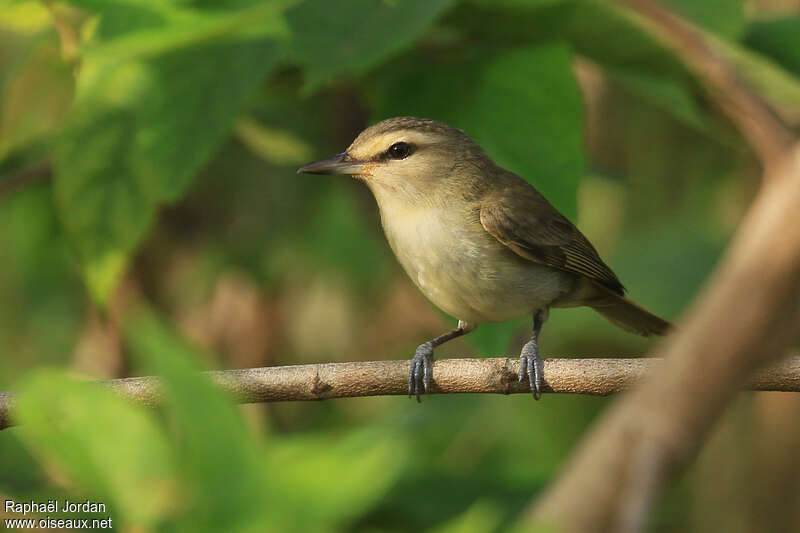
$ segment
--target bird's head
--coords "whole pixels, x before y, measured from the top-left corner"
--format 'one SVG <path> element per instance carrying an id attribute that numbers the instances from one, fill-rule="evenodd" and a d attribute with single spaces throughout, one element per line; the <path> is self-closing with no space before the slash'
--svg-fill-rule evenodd
<path id="1" fill-rule="evenodd" d="M 376 196 L 387 194 L 406 196 L 414 200 L 432 196 L 434 192 L 453 188 L 468 189 L 474 186 L 472 182 L 479 178 L 485 166 L 492 164 L 478 145 L 461 130 L 434 120 L 412 117 L 398 117 L 382 121 L 366 129 L 357 137 L 346 151 L 331 157 L 310 163 L 298 169 L 298 173 L 323 174 L 348 174 L 365 181 Z"/>

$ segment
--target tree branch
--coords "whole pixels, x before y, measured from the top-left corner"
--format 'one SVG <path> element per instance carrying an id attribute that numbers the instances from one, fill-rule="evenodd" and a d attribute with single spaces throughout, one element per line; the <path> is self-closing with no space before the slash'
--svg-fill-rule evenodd
<path id="1" fill-rule="evenodd" d="M 408 361 L 384 361 L 314 364 L 206 372 L 209 378 L 241 403 L 320 400 L 336 398 L 393 395 L 407 395 Z M 655 359 L 568 359 L 554 358 L 544 360 L 544 392 L 596 395 L 608 395 L 623 391 L 657 369 L 662 361 Z M 432 394 L 465 393 L 530 394 L 529 385 L 517 381 L 519 361 L 515 358 L 443 359 L 435 362 Z M 800 355 L 777 363 L 754 374 L 748 383 L 751 390 L 791 391 L 800 392 Z M 145 405 L 156 405 L 160 400 L 160 379 L 153 377 L 133 377 L 100 382 L 132 400 Z M 0 430 L 11 425 L 12 397 L 11 393 L 0 393 Z"/>
<path id="2" fill-rule="evenodd" d="M 714 275 L 672 336 L 656 351 L 665 360 L 657 376 L 648 377 L 605 413 L 583 440 L 559 477 L 530 509 L 530 522 L 553 526 L 560 531 L 642 531 L 650 508 L 669 479 L 679 473 L 699 450 L 712 427 L 744 382 L 766 363 L 783 354 L 800 339 L 800 228 L 797 215 L 800 204 L 800 144 L 757 96 L 743 88 L 729 67 L 706 46 L 703 38 L 693 27 L 649 0 L 627 0 L 630 5 L 652 25 L 659 28 L 681 58 L 700 77 L 759 156 L 764 168 L 762 187 Z"/>

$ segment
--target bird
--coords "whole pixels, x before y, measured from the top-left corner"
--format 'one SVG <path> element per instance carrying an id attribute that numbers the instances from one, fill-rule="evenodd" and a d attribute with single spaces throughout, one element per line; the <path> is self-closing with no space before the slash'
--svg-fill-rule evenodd
<path id="1" fill-rule="evenodd" d="M 409 365 L 408 394 L 417 398 L 431 389 L 435 348 L 448 341 L 467 334 L 482 324 L 502 322 L 524 316 L 532 316 L 532 334 L 520 352 L 519 382 L 527 380 L 535 400 L 540 398 L 543 385 L 543 363 L 539 353 L 539 336 L 551 308 L 588 306 L 623 330 L 643 336 L 666 335 L 672 324 L 625 298 L 625 288 L 588 239 L 536 189 L 520 176 L 497 165 L 472 138 L 460 129 L 436 120 L 409 116 L 384 119 L 361 132 L 344 152 L 300 167 L 297 173 L 349 175 L 366 183 L 377 203 L 384 232 L 392 251 L 412 281 L 433 304 L 459 321 L 454 329 L 419 345 Z"/>

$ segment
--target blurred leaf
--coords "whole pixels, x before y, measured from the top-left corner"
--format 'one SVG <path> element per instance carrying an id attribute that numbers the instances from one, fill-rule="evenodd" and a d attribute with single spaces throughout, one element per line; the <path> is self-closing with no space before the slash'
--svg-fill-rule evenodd
<path id="1" fill-rule="evenodd" d="M 104 304 L 122 272 L 129 257 L 148 229 L 159 205 L 179 199 L 195 173 L 211 155 L 230 129 L 234 120 L 255 88 L 279 59 L 278 48 L 272 40 L 258 39 L 204 44 L 165 54 L 149 60 L 101 63 L 86 60 L 83 65 L 75 103 L 56 151 L 56 198 L 69 234 L 80 255 L 91 294 L 97 302 Z"/>
<path id="2" fill-rule="evenodd" d="M 311 146 L 288 131 L 276 129 L 266 126 L 251 118 L 243 117 L 236 121 L 235 129 L 237 137 L 253 152 L 267 161 L 277 165 L 286 165 L 303 164 L 311 159 L 312 150 Z"/>
<path id="3" fill-rule="evenodd" d="M 744 38 L 744 44 L 762 54 L 775 60 L 785 68 L 800 78 L 800 16 L 789 17 L 756 21 L 751 24 Z"/>
<path id="4" fill-rule="evenodd" d="M 683 123 L 701 132 L 712 133 L 706 114 L 700 110 L 691 93 L 686 85 L 667 78 L 655 77 L 639 72 L 631 72 L 618 69 L 609 72 L 611 79 L 648 100 L 654 105 L 668 113 Z"/>
<path id="5" fill-rule="evenodd" d="M 354 198 L 346 189 L 335 183 L 330 185 L 330 192 L 316 199 L 317 205 L 313 211 L 314 215 L 303 237 L 303 243 L 307 248 L 307 252 L 316 268 L 330 272 L 348 274 L 355 287 L 364 290 L 371 290 L 385 273 L 389 260 L 387 247 L 384 240 L 373 227 L 362 217 L 357 215 L 359 210 Z"/>
<path id="6" fill-rule="evenodd" d="M 461 32 L 472 42 L 489 42 L 495 47 L 515 47 L 552 42 L 568 42 L 574 51 L 589 58 L 607 68 L 618 68 L 646 73 L 650 75 L 689 81 L 692 77 L 671 51 L 634 21 L 629 12 L 615 3 L 601 0 L 565 0 L 560 2 L 547 3 L 535 2 L 508 2 L 507 8 L 499 9 L 471 4 L 460 5 L 446 20 Z"/>
<path id="7" fill-rule="evenodd" d="M 72 479 L 108 505 L 112 517 L 129 526 L 149 527 L 156 523 L 172 508 L 174 495 L 172 454 L 150 411 L 130 403 L 109 390 L 94 384 L 81 383 L 54 370 L 38 370 L 26 378 L 19 387 L 16 416 L 21 425 L 18 430 L 26 444 L 43 459 L 65 470 Z"/>
<path id="8" fill-rule="evenodd" d="M 44 467 L 31 453 L 30 449 L 23 440 L 20 432 L 10 430 L 5 432 L 9 437 L 0 439 L 0 469 L 3 473 L 0 483 L 0 492 L 7 494 L 12 494 L 16 495 L 34 490 L 39 487 L 46 485 L 47 476 Z"/>
<path id="9" fill-rule="evenodd" d="M 182 15 L 190 18 L 194 16 L 194 13 L 183 10 L 175 2 L 169 1 L 163 2 L 143 0 L 70 0 L 70 4 L 86 10 L 91 13 L 99 16 L 96 26 L 90 27 L 90 40 L 109 40 L 135 30 L 158 27 L 168 24 L 170 20 L 180 19 Z"/>
<path id="10" fill-rule="evenodd" d="M 38 1 L 13 1 L 5 0 L 0 3 L 0 28 L 21 33 L 37 33 L 47 28 L 53 23 L 49 12 L 42 2 Z"/>
<path id="11" fill-rule="evenodd" d="M 405 466 L 407 457 L 401 440 L 386 437 L 386 428 L 358 431 L 345 438 L 332 440 L 329 436 L 275 439 L 265 450 L 248 434 L 237 409 L 229 398 L 200 373 L 195 362 L 197 354 L 151 315 L 144 312 L 128 324 L 126 337 L 134 353 L 146 366 L 146 371 L 163 376 L 165 388 L 165 408 L 180 448 L 179 460 L 188 483 L 187 512 L 181 517 L 183 529 L 189 531 L 318 531 L 351 520 L 380 499 Z"/>
<path id="12" fill-rule="evenodd" d="M 686 218 L 679 221 L 672 219 L 665 220 L 661 225 L 643 229 L 628 238 L 615 255 L 615 270 L 629 287 L 636 287 L 636 293 L 630 295 L 634 300 L 657 314 L 671 318 L 677 316 L 699 290 L 714 267 L 724 248 L 723 238 L 709 236 L 704 226 L 709 224 L 707 220 L 693 220 Z M 681 250 L 680 256 L 676 256 L 674 250 Z M 679 284 L 673 280 L 680 280 Z"/>
<path id="13" fill-rule="evenodd" d="M 406 47 L 415 40 L 452 4 L 454 0 L 407 0 L 402 2 L 382 0 L 307 0 L 287 12 L 287 20 L 294 34 L 291 47 L 293 55 L 306 67 L 308 88 L 314 88 L 340 74 L 362 71 L 388 56 Z"/>
<path id="14" fill-rule="evenodd" d="M 206 14 L 202 12 L 171 9 L 167 10 L 139 11 L 139 19 L 119 18 L 120 12 L 116 9 L 109 11 L 117 16 L 109 22 L 102 18 L 99 30 L 103 35 L 120 34 L 112 38 L 83 48 L 82 55 L 85 60 L 109 63 L 151 57 L 191 46 L 196 46 L 228 36 L 234 35 L 244 40 L 288 37 L 288 32 L 280 13 L 299 0 L 284 0 L 264 3 L 256 7 L 225 13 Z M 114 24 L 112 31 L 108 29 L 110 24 Z"/>
<path id="15" fill-rule="evenodd" d="M 72 346 L 85 318 L 84 291 L 75 275 L 56 212 L 53 205 L 51 188 L 44 184 L 22 189 L 0 202 L 0 260 L 4 267 L 0 271 L 0 332 L 0 386 L 7 383 L 12 376 L 18 376 L 26 369 L 39 364 L 64 364 L 71 354 L 64 346 Z"/>
<path id="16" fill-rule="evenodd" d="M 535 7 L 540 7 L 563 3 L 568 0 L 468 0 L 468 3 L 490 7 L 503 7 L 501 8 L 518 7 L 528 8 Z"/>
<path id="17" fill-rule="evenodd" d="M 372 122 L 395 116 L 415 116 L 431 118 L 447 122 L 462 129 L 474 137 L 476 132 L 471 130 L 475 88 L 480 84 L 482 71 L 491 57 L 487 52 L 471 50 L 464 57 L 458 56 L 427 59 L 424 53 L 417 52 L 392 63 L 377 70 L 373 84 L 375 88 Z"/>
<path id="18" fill-rule="evenodd" d="M 624 73 L 619 81 L 625 82 L 631 74 L 653 80 L 654 99 L 681 120 L 686 119 L 684 97 L 664 99 L 663 88 L 665 84 L 679 87 L 681 92 L 691 93 L 698 84 L 694 77 L 654 31 L 653 26 L 616 3 L 591 0 L 566 0 L 552 5 L 510 3 L 514 6 L 503 10 L 466 7 L 458 9 L 452 19 L 472 37 L 495 44 L 519 44 L 561 40 L 567 40 L 577 53 L 585 56 L 607 69 Z M 737 71 L 749 84 L 775 103 L 787 107 L 794 116 L 800 116 L 800 82 L 764 58 L 706 30 L 705 36 L 713 51 L 731 62 Z M 734 37 L 742 33 L 739 1 L 719 0 L 710 4 L 680 0 L 671 0 L 683 7 L 688 15 L 700 23 L 707 23 L 710 30 L 723 37 Z M 788 23 L 776 33 L 792 35 L 793 23 Z M 630 88 L 638 92 L 643 87 L 635 82 Z M 726 7 L 718 14 L 712 6 L 718 5 Z M 786 50 L 795 50 L 787 40 Z"/>
<path id="19" fill-rule="evenodd" d="M 617 82 L 651 100 L 666 112 L 694 127 L 700 127 L 705 117 L 693 103 L 692 94 L 697 85 L 690 74 L 670 50 L 663 45 L 660 40 L 638 25 L 637 20 L 615 3 L 587 0 L 564 0 L 548 3 L 505 2 L 508 7 L 503 10 L 467 5 L 456 10 L 450 20 L 472 40 L 508 46 L 522 46 L 530 44 L 567 41 L 574 51 L 607 70 Z M 702 127 L 700 131 L 711 133 L 710 128 Z"/>
<path id="20" fill-rule="evenodd" d="M 665 7 L 673 9 L 676 13 L 685 17 L 697 24 L 725 38 L 736 40 L 744 29 L 746 24 L 746 20 L 743 7 L 743 2 L 739 0 L 706 0 L 702 1 L 686 0 L 663 0 Z"/>
<path id="21" fill-rule="evenodd" d="M 800 79 L 788 73 L 763 56 L 753 52 L 733 41 L 720 38 L 709 32 L 702 32 L 707 45 L 711 48 L 712 52 L 718 55 L 732 65 L 735 72 L 751 87 L 763 97 L 779 107 L 793 117 L 800 117 Z M 624 17 L 632 28 L 650 35 L 651 40 L 659 38 L 652 25 L 638 17 L 628 16 Z M 792 50 L 791 43 L 787 41 L 787 49 Z M 791 29 L 778 32 L 786 31 L 791 35 Z"/>
<path id="22" fill-rule="evenodd" d="M 551 45 L 508 52 L 488 64 L 482 75 L 482 81 L 476 89 L 475 106 L 472 110 L 476 139 L 499 164 L 517 173 L 534 185 L 558 208 L 574 221 L 577 215 L 576 193 L 584 169 L 583 142 L 583 107 L 581 94 L 571 70 L 571 55 L 563 45 Z"/>
<path id="23" fill-rule="evenodd" d="M 343 439 L 325 434 L 313 437 L 287 438 L 275 444 L 270 451 L 268 465 L 279 500 L 273 504 L 273 516 L 281 517 L 280 531 L 317 531 L 321 528 L 335 530 L 351 521 L 384 498 L 387 491 L 407 466 L 409 456 L 401 438 L 382 427 L 375 427 L 355 431 Z"/>
<path id="24" fill-rule="evenodd" d="M 489 357 L 501 357 L 506 356 L 513 357 L 519 354 L 512 353 L 516 348 L 516 341 L 527 335 L 526 342 L 530 336 L 532 325 L 532 317 L 524 317 L 513 320 L 499 323 L 483 324 L 465 338 L 474 349 L 478 355 Z"/>
<path id="25" fill-rule="evenodd" d="M 430 533 L 490 533 L 497 530 L 503 518 L 503 514 L 493 502 L 479 500 L 460 516 L 457 517 L 444 524 L 432 529 Z"/>
<path id="26" fill-rule="evenodd" d="M 68 66 L 61 58 L 57 42 L 54 38 L 40 39 L 25 55 L 14 68 L 7 73 L 0 101 L 0 161 L 9 153 L 44 135 L 53 132 L 60 124 L 67 111 L 73 95 L 73 76 Z"/>
<path id="27" fill-rule="evenodd" d="M 187 480 L 187 504 L 190 510 L 182 516 L 182 531 L 263 531 L 265 502 L 269 501 L 262 460 L 257 446 L 246 430 L 240 414 L 230 399 L 199 372 L 196 353 L 158 321 L 157 317 L 141 311 L 126 327 L 126 338 L 133 352 L 146 370 L 164 378 L 164 406 L 180 447 L 179 459 L 184 476 Z"/>

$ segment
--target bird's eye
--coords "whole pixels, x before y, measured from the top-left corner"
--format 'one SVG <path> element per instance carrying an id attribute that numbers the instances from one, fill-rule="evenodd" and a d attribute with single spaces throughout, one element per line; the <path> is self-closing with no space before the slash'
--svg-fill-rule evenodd
<path id="1" fill-rule="evenodd" d="M 404 142 L 397 142 L 390 146 L 387 153 L 393 159 L 400 160 L 405 158 L 409 155 L 411 151 L 411 147 L 408 143 Z"/>

